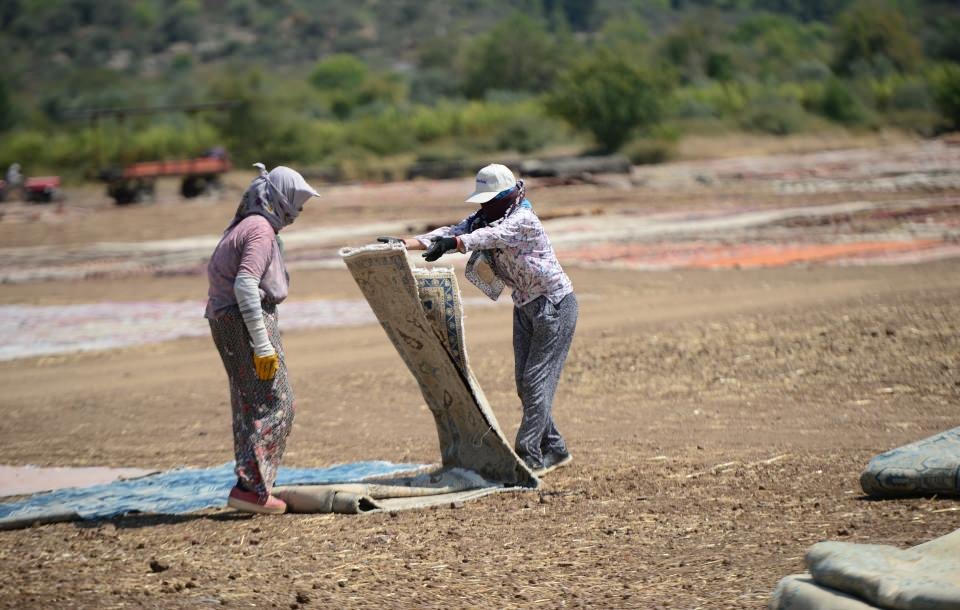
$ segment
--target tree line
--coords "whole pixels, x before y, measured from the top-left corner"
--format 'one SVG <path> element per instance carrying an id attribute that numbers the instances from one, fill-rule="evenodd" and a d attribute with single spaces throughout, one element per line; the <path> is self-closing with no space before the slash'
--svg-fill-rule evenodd
<path id="1" fill-rule="evenodd" d="M 809 130 L 900 128 L 928 136 L 960 127 L 960 10 L 951 2 L 875 0 L 483 0 L 453 3 L 431 0 L 284 1 L 264 4 L 249 0 L 71 0 L 9 0 L 0 5 L 0 52 L 10 59 L 0 82 L 0 165 L 16 161 L 28 167 L 80 176 L 102 165 L 192 155 L 222 144 L 239 164 L 253 161 L 334 167 L 340 177 L 399 177 L 413 163 L 551 151 L 625 152 L 636 162 L 658 161 L 670 156 L 673 143 L 685 133 L 720 133 L 742 130 L 782 135 Z M 143 107 L 224 100 L 236 102 L 225 112 L 161 115 L 94 122 L 74 120 L 77 110 L 94 107 Z"/>

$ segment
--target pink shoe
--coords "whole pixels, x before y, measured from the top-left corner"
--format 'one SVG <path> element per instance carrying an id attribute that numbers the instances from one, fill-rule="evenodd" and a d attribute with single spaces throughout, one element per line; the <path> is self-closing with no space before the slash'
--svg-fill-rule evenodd
<path id="1" fill-rule="evenodd" d="M 257 493 L 244 490 L 234 485 L 229 494 L 227 505 L 241 511 L 254 513 L 267 514 L 281 514 L 285 512 L 287 508 L 285 502 L 271 495 L 265 498 L 261 498 Z"/>

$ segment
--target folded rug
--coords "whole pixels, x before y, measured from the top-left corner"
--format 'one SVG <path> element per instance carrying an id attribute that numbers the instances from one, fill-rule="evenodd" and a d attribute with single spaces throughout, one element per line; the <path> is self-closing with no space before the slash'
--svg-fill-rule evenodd
<path id="1" fill-rule="evenodd" d="M 960 496 L 960 426 L 881 454 L 872 459 L 860 477 L 861 488 L 871 497 L 884 498 L 937 495 L 942 496 Z"/>
<path id="2" fill-rule="evenodd" d="M 944 536 L 908 549 L 901 549 L 885 545 L 859 544 L 830 541 L 816 544 L 807 552 L 806 561 L 810 574 L 788 576 L 779 582 L 769 608 L 773 610 L 806 610 L 818 609 L 859 610 L 879 608 L 891 610 L 960 610 L 960 529 Z"/>
<path id="3" fill-rule="evenodd" d="M 473 471 L 495 486 L 536 488 L 538 480 L 515 453 L 499 427 L 495 416 L 469 366 L 463 332 L 461 300 L 456 276 L 452 269 L 411 269 L 402 244 L 378 244 L 355 249 L 346 248 L 340 251 L 343 259 L 392 343 L 418 383 L 425 401 L 434 417 L 439 439 L 442 467 Z"/>
<path id="4" fill-rule="evenodd" d="M 387 478 L 375 478 L 363 482 L 320 485 L 295 485 L 276 488 L 275 494 L 288 503 L 288 511 L 305 513 L 326 512 L 354 514 L 368 512 L 405 510 L 451 504 L 473 499 L 504 490 L 503 486 L 486 480 L 474 472 L 457 468 L 449 469 L 436 467 L 406 476 Z"/>

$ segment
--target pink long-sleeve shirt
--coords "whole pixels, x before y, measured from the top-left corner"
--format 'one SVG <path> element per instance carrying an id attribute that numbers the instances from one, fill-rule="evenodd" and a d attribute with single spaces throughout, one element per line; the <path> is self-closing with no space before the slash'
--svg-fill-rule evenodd
<path id="1" fill-rule="evenodd" d="M 219 317 L 225 309 L 237 304 L 234 289 L 234 283 L 238 274 L 242 272 L 260 279 L 259 288 L 262 301 L 274 304 L 282 302 L 288 295 L 289 280 L 275 231 L 264 216 L 254 214 L 246 217 L 225 234 L 215 249 L 207 266 L 209 285 L 205 317 L 212 319 Z"/>

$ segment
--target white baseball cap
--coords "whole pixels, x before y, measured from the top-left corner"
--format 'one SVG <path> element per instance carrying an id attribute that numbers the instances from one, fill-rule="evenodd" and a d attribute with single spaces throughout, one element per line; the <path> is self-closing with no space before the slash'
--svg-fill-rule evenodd
<path id="1" fill-rule="evenodd" d="M 470 203 L 485 203 L 491 200 L 501 192 L 513 188 L 516 184 L 516 180 L 513 174 L 506 166 L 499 164 L 491 164 L 482 168 L 477 174 L 475 191 L 469 195 L 465 202 Z"/>

